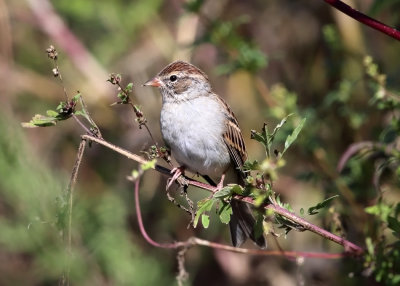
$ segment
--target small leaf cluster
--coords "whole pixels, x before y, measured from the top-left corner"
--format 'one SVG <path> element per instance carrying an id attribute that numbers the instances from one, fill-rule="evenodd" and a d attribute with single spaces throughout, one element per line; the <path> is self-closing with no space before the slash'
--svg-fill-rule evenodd
<path id="1" fill-rule="evenodd" d="M 232 213 L 232 208 L 229 202 L 234 195 L 243 195 L 244 190 L 241 186 L 232 184 L 233 185 L 228 185 L 218 191 L 211 197 L 198 201 L 197 206 L 197 210 L 193 224 L 196 228 L 200 219 L 204 228 L 208 228 L 210 221 L 210 213 L 214 205 L 217 205 L 216 211 L 218 215 L 221 222 L 225 224 L 229 223 Z"/>
<path id="2" fill-rule="evenodd" d="M 121 100 L 112 104 L 112 105 L 119 104 L 129 104 L 131 103 L 130 98 L 130 96 L 133 91 L 133 82 L 129 83 L 124 87 L 121 86 L 122 77 L 121 74 L 119 74 L 111 73 L 107 81 L 111 83 L 113 85 L 117 85 L 118 87 L 119 93 L 118 91 L 117 97 Z"/>
<path id="3" fill-rule="evenodd" d="M 251 133 L 251 138 L 262 144 L 265 149 L 266 158 L 260 162 L 256 160 L 249 160 L 244 163 L 243 170 L 246 175 L 244 188 L 239 185 L 231 184 L 216 192 L 213 196 L 204 199 L 198 202 L 196 215 L 194 221 L 195 228 L 200 220 L 205 228 L 209 227 L 210 219 L 210 213 L 215 205 L 221 223 L 229 223 L 232 212 L 232 208 L 230 202 L 235 195 L 247 196 L 253 199 L 255 207 L 262 207 L 268 200 L 292 212 L 293 211 L 290 205 L 281 203 L 279 197 L 275 198 L 273 190 L 273 181 L 277 179 L 277 169 L 284 165 L 284 161 L 282 157 L 298 137 L 305 124 L 306 119 L 301 119 L 297 125 L 286 138 L 282 152 L 272 148 L 277 134 L 292 115 L 288 114 L 271 132 L 266 124 L 263 125 L 261 132 L 254 130 Z M 275 215 L 276 222 L 281 228 L 285 228 L 287 234 L 291 229 L 304 230 L 300 225 L 280 215 Z M 257 212 L 258 228 L 256 225 L 255 233 L 262 234 L 263 230 L 264 215 L 271 215 L 264 212 Z M 321 209 L 327 206 L 332 197 L 309 209 L 309 214 L 316 214 Z M 272 231 L 272 227 L 267 227 L 268 231 Z"/>
<path id="4" fill-rule="evenodd" d="M 277 214 L 275 216 L 275 220 L 278 225 L 278 227 L 285 230 L 285 235 L 287 235 L 291 230 L 304 231 L 303 227 L 297 223 L 281 215 Z M 280 198 L 281 197 L 277 196 L 273 199 L 274 203 L 287 210 L 293 213 L 294 213 L 294 211 L 290 205 L 289 203 L 285 203 L 281 202 Z"/>
<path id="5" fill-rule="evenodd" d="M 82 95 L 78 92 L 71 100 L 67 100 L 59 103 L 55 110 L 47 110 L 46 115 L 37 114 L 32 118 L 30 122 L 22 123 L 22 126 L 28 128 L 55 126 L 58 121 L 62 121 L 67 119 L 71 117 L 72 115 L 77 113 L 75 109 L 78 101 Z M 78 113 L 80 115 L 82 114 L 79 111 Z"/>
<path id="6" fill-rule="evenodd" d="M 70 99 L 64 86 L 64 93 L 66 100 L 59 103 L 55 110 L 47 110 L 46 115 L 36 114 L 29 122 L 25 122 L 20 125 L 26 128 L 31 128 L 53 126 L 57 124 L 57 122 L 61 121 L 66 120 L 73 116 L 81 116 L 85 118 L 90 125 L 90 128 L 86 131 L 97 137 L 101 138 L 102 136 L 100 130 L 96 124 L 90 116 L 90 115 L 82 96 L 79 92 L 74 96 Z M 62 84 L 62 77 L 59 69 L 57 65 L 58 55 L 56 48 L 51 44 L 46 50 L 47 55 L 53 62 L 55 66 L 52 71 L 54 76 L 58 78 Z M 81 104 L 81 109 L 77 111 L 76 107 L 79 100 L 80 106 Z M 83 124 L 75 117 L 75 118 L 83 127 Z"/>
<path id="7" fill-rule="evenodd" d="M 387 89 L 386 85 L 386 75 L 379 73 L 378 64 L 374 63 L 372 57 L 366 56 L 364 59 L 364 64 L 366 75 L 371 79 L 368 83 L 373 92 L 373 97 L 371 103 L 375 104 L 379 109 L 384 110 L 393 111 L 400 108 L 400 94 L 396 94 L 396 93 Z"/>
<path id="8" fill-rule="evenodd" d="M 111 73 L 107 81 L 111 83 L 113 85 L 117 85 L 118 87 L 118 92 L 117 96 L 119 100 L 118 102 L 115 102 L 110 105 L 114 106 L 112 105 L 123 104 L 128 104 L 132 106 L 134 113 L 135 111 L 136 119 L 135 119 L 138 123 L 140 128 L 147 123 L 147 119 L 145 118 L 144 114 L 141 109 L 140 106 L 133 104 L 133 103 L 130 97 L 133 92 L 133 90 L 134 86 L 132 82 L 128 83 L 125 87 L 122 87 L 121 82 L 122 82 L 122 78 L 121 74 L 119 74 Z"/>
<path id="9" fill-rule="evenodd" d="M 298 125 L 294 129 L 286 138 L 284 143 L 284 147 L 282 151 L 273 148 L 273 144 L 277 134 L 281 129 L 287 121 L 289 117 L 294 114 L 290 114 L 281 120 L 281 121 L 271 132 L 266 124 L 263 125 L 261 132 L 254 130 L 251 131 L 251 138 L 257 141 L 262 144 L 265 150 L 266 158 L 260 163 L 257 161 L 247 161 L 244 166 L 245 170 L 250 171 L 255 170 L 260 171 L 264 174 L 267 174 L 267 177 L 272 181 L 276 179 L 277 177 L 276 169 L 282 167 L 285 163 L 283 159 L 282 160 L 283 156 L 289 148 L 296 140 L 299 134 L 303 128 L 306 120 L 305 118 L 301 119 Z"/>
<path id="10" fill-rule="evenodd" d="M 339 195 L 335 195 L 333 196 L 332 196 L 319 203 L 318 203 L 314 206 L 308 208 L 308 212 L 307 210 L 308 215 L 314 215 L 318 214 L 320 210 L 325 208 L 329 205 L 331 201 L 339 197 Z M 304 214 L 304 209 L 300 209 L 300 213 L 303 214 Z"/>
<path id="11" fill-rule="evenodd" d="M 286 138 L 282 152 L 277 150 L 279 149 L 274 148 L 274 141 L 277 135 L 282 129 L 282 128 L 293 114 L 289 114 L 282 119 L 271 132 L 266 124 L 263 125 L 261 132 L 254 130 L 251 131 L 251 138 L 261 143 L 265 150 L 265 159 L 260 163 L 257 161 L 246 161 L 243 168 L 250 174 L 247 178 L 247 183 L 251 186 L 253 186 L 251 193 L 254 199 L 255 205 L 257 207 L 265 203 L 268 198 L 271 202 L 280 206 L 292 212 L 293 211 L 290 205 L 281 203 L 279 196 L 276 197 L 273 191 L 273 183 L 278 177 L 278 169 L 284 166 L 285 162 L 283 156 L 289 148 L 296 140 L 299 134 L 303 128 L 306 120 L 305 118 L 301 119 L 299 123 Z M 280 215 L 275 215 L 275 220 L 279 227 L 285 229 L 286 234 L 292 229 L 302 230 L 301 226 Z M 251 176 L 251 172 L 255 173 L 255 177 Z"/>

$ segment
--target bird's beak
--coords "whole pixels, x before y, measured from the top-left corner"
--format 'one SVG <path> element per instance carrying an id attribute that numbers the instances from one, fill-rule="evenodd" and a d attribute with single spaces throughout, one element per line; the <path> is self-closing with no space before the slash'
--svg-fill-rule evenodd
<path id="1" fill-rule="evenodd" d="M 154 77 L 154 78 L 149 80 L 143 84 L 143 86 L 147 86 L 160 87 L 162 83 L 158 77 Z"/>

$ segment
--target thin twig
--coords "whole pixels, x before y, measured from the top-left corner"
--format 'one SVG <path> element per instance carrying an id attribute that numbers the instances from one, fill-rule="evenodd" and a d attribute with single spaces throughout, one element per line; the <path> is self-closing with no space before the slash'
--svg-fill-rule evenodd
<path id="1" fill-rule="evenodd" d="M 78 124 L 79 125 L 84 129 L 87 134 L 90 134 L 94 136 L 96 134 L 92 134 L 94 133 L 90 131 L 81 121 L 75 114 L 72 114 L 72 116 L 74 119 Z"/>
<path id="2" fill-rule="evenodd" d="M 339 0 L 323 0 L 327 3 L 356 20 L 364 24 L 385 34 L 397 40 L 400 40 L 400 31 L 383 23 L 372 18 L 354 9 L 348 5 Z"/>
<path id="3" fill-rule="evenodd" d="M 76 183 L 80 165 L 81 164 L 86 145 L 86 139 L 82 139 L 78 149 L 77 155 L 67 190 L 68 200 L 68 213 L 67 232 L 66 239 L 64 231 L 64 240 L 67 239 L 67 249 L 68 259 L 65 272 L 60 282 L 61 285 L 69 285 L 70 262 L 72 246 L 72 219 L 73 197 L 73 193 Z"/>
<path id="4" fill-rule="evenodd" d="M 135 182 L 135 204 L 138 222 L 140 231 L 142 235 L 148 243 L 156 247 L 165 248 L 176 248 L 180 247 L 184 245 L 184 243 L 159 243 L 151 239 L 149 235 L 147 233 L 144 227 L 143 220 L 141 214 L 141 212 L 139 200 L 139 190 L 140 178 L 136 178 L 138 179 Z"/>
<path id="5" fill-rule="evenodd" d="M 180 249 L 177 255 L 178 269 L 178 273 L 176 277 L 177 283 L 178 281 L 178 286 L 183 286 L 189 277 L 189 275 L 185 267 L 185 256 L 186 252 L 190 249 L 191 246 L 186 246 L 181 249 Z"/>

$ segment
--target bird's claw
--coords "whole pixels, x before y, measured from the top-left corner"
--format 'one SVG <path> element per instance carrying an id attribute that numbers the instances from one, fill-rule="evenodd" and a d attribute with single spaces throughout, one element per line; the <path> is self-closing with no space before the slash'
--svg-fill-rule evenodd
<path id="1" fill-rule="evenodd" d="M 223 189 L 224 183 L 225 175 L 224 173 L 221 177 L 220 181 L 219 182 L 216 187 L 213 188 L 213 190 L 211 190 L 212 194 L 211 193 L 211 197 L 213 197 L 215 193 Z"/>
<path id="2" fill-rule="evenodd" d="M 180 166 L 182 167 L 176 167 L 172 169 L 170 173 L 174 175 L 168 180 L 168 182 L 166 188 L 167 191 L 173 183 L 182 175 L 184 174 L 184 167 Z"/>

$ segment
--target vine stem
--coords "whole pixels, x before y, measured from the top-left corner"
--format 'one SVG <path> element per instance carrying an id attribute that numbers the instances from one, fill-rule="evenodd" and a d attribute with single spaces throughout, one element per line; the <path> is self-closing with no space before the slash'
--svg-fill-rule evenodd
<path id="1" fill-rule="evenodd" d="M 354 9 L 350 6 L 346 4 L 339 0 L 323 0 L 338 10 L 346 14 L 352 18 L 364 24 L 385 34 L 397 40 L 400 40 L 400 31 L 383 23 L 360 12 Z"/>
<path id="2" fill-rule="evenodd" d="M 344 253 L 328 253 L 306 252 L 271 250 L 253 249 L 241 248 L 209 241 L 195 237 L 192 237 L 185 241 L 179 241 L 172 243 L 159 243 L 153 240 L 148 234 L 144 226 L 140 205 L 139 196 L 140 177 L 136 179 L 134 191 L 135 195 L 135 205 L 138 223 L 140 231 L 145 240 L 151 245 L 156 247 L 169 249 L 190 248 L 195 245 L 208 247 L 221 250 L 250 255 L 269 256 L 284 256 L 288 258 L 297 258 L 301 257 L 312 258 L 337 259 L 352 255 L 351 251 Z M 280 215 L 285 215 L 285 212 L 280 210 Z M 242 197 L 241 200 L 246 201 Z M 297 223 L 301 223 L 300 219 Z"/>
<path id="3" fill-rule="evenodd" d="M 357 256 L 363 254 L 364 250 L 360 247 L 349 241 L 325 230 L 311 223 L 291 212 L 275 204 L 265 204 L 263 207 L 272 211 L 300 225 L 305 229 L 317 234 L 338 244 L 343 246 L 345 250 L 345 254 L 340 257 L 347 255 L 353 255 Z M 122 155 L 139 163 L 144 164 L 149 163 L 145 159 L 122 148 L 112 144 L 102 139 L 89 135 L 82 135 L 82 139 L 93 141 L 109 148 L 121 154 Z M 247 250 L 244 252 L 238 248 L 222 245 L 217 247 L 219 248 L 235 252 L 256 254 L 269 255 L 270 251 L 258 250 L 256 252 Z M 216 187 L 188 178 L 186 178 L 188 184 L 209 191 L 213 191 Z M 190 239 L 190 244 L 206 245 L 210 247 L 214 247 L 221 244 L 216 244 L 212 242 L 205 242 L 196 238 Z M 168 176 L 171 176 L 170 170 L 164 167 L 158 165 L 154 165 L 153 169 Z M 252 204 L 255 202 L 250 198 L 237 195 L 233 198 L 235 199 Z M 279 251 L 280 255 L 287 255 L 284 253 L 298 257 L 299 256 L 305 256 L 304 253 L 290 252 L 283 252 Z M 166 248 L 175 248 L 182 247 L 186 243 L 179 242 L 182 244 L 165 244 Z M 141 231 L 145 238 L 149 238 L 143 227 L 143 223 L 141 221 Z M 154 246 L 164 247 L 151 239 L 147 241 Z M 138 181 L 135 185 L 135 191 L 138 192 L 139 186 Z M 139 197 L 135 195 L 137 203 Z M 137 208 L 141 206 L 136 203 Z M 141 215 L 138 219 L 142 220 Z M 140 212 L 139 208 L 136 212 Z"/>

